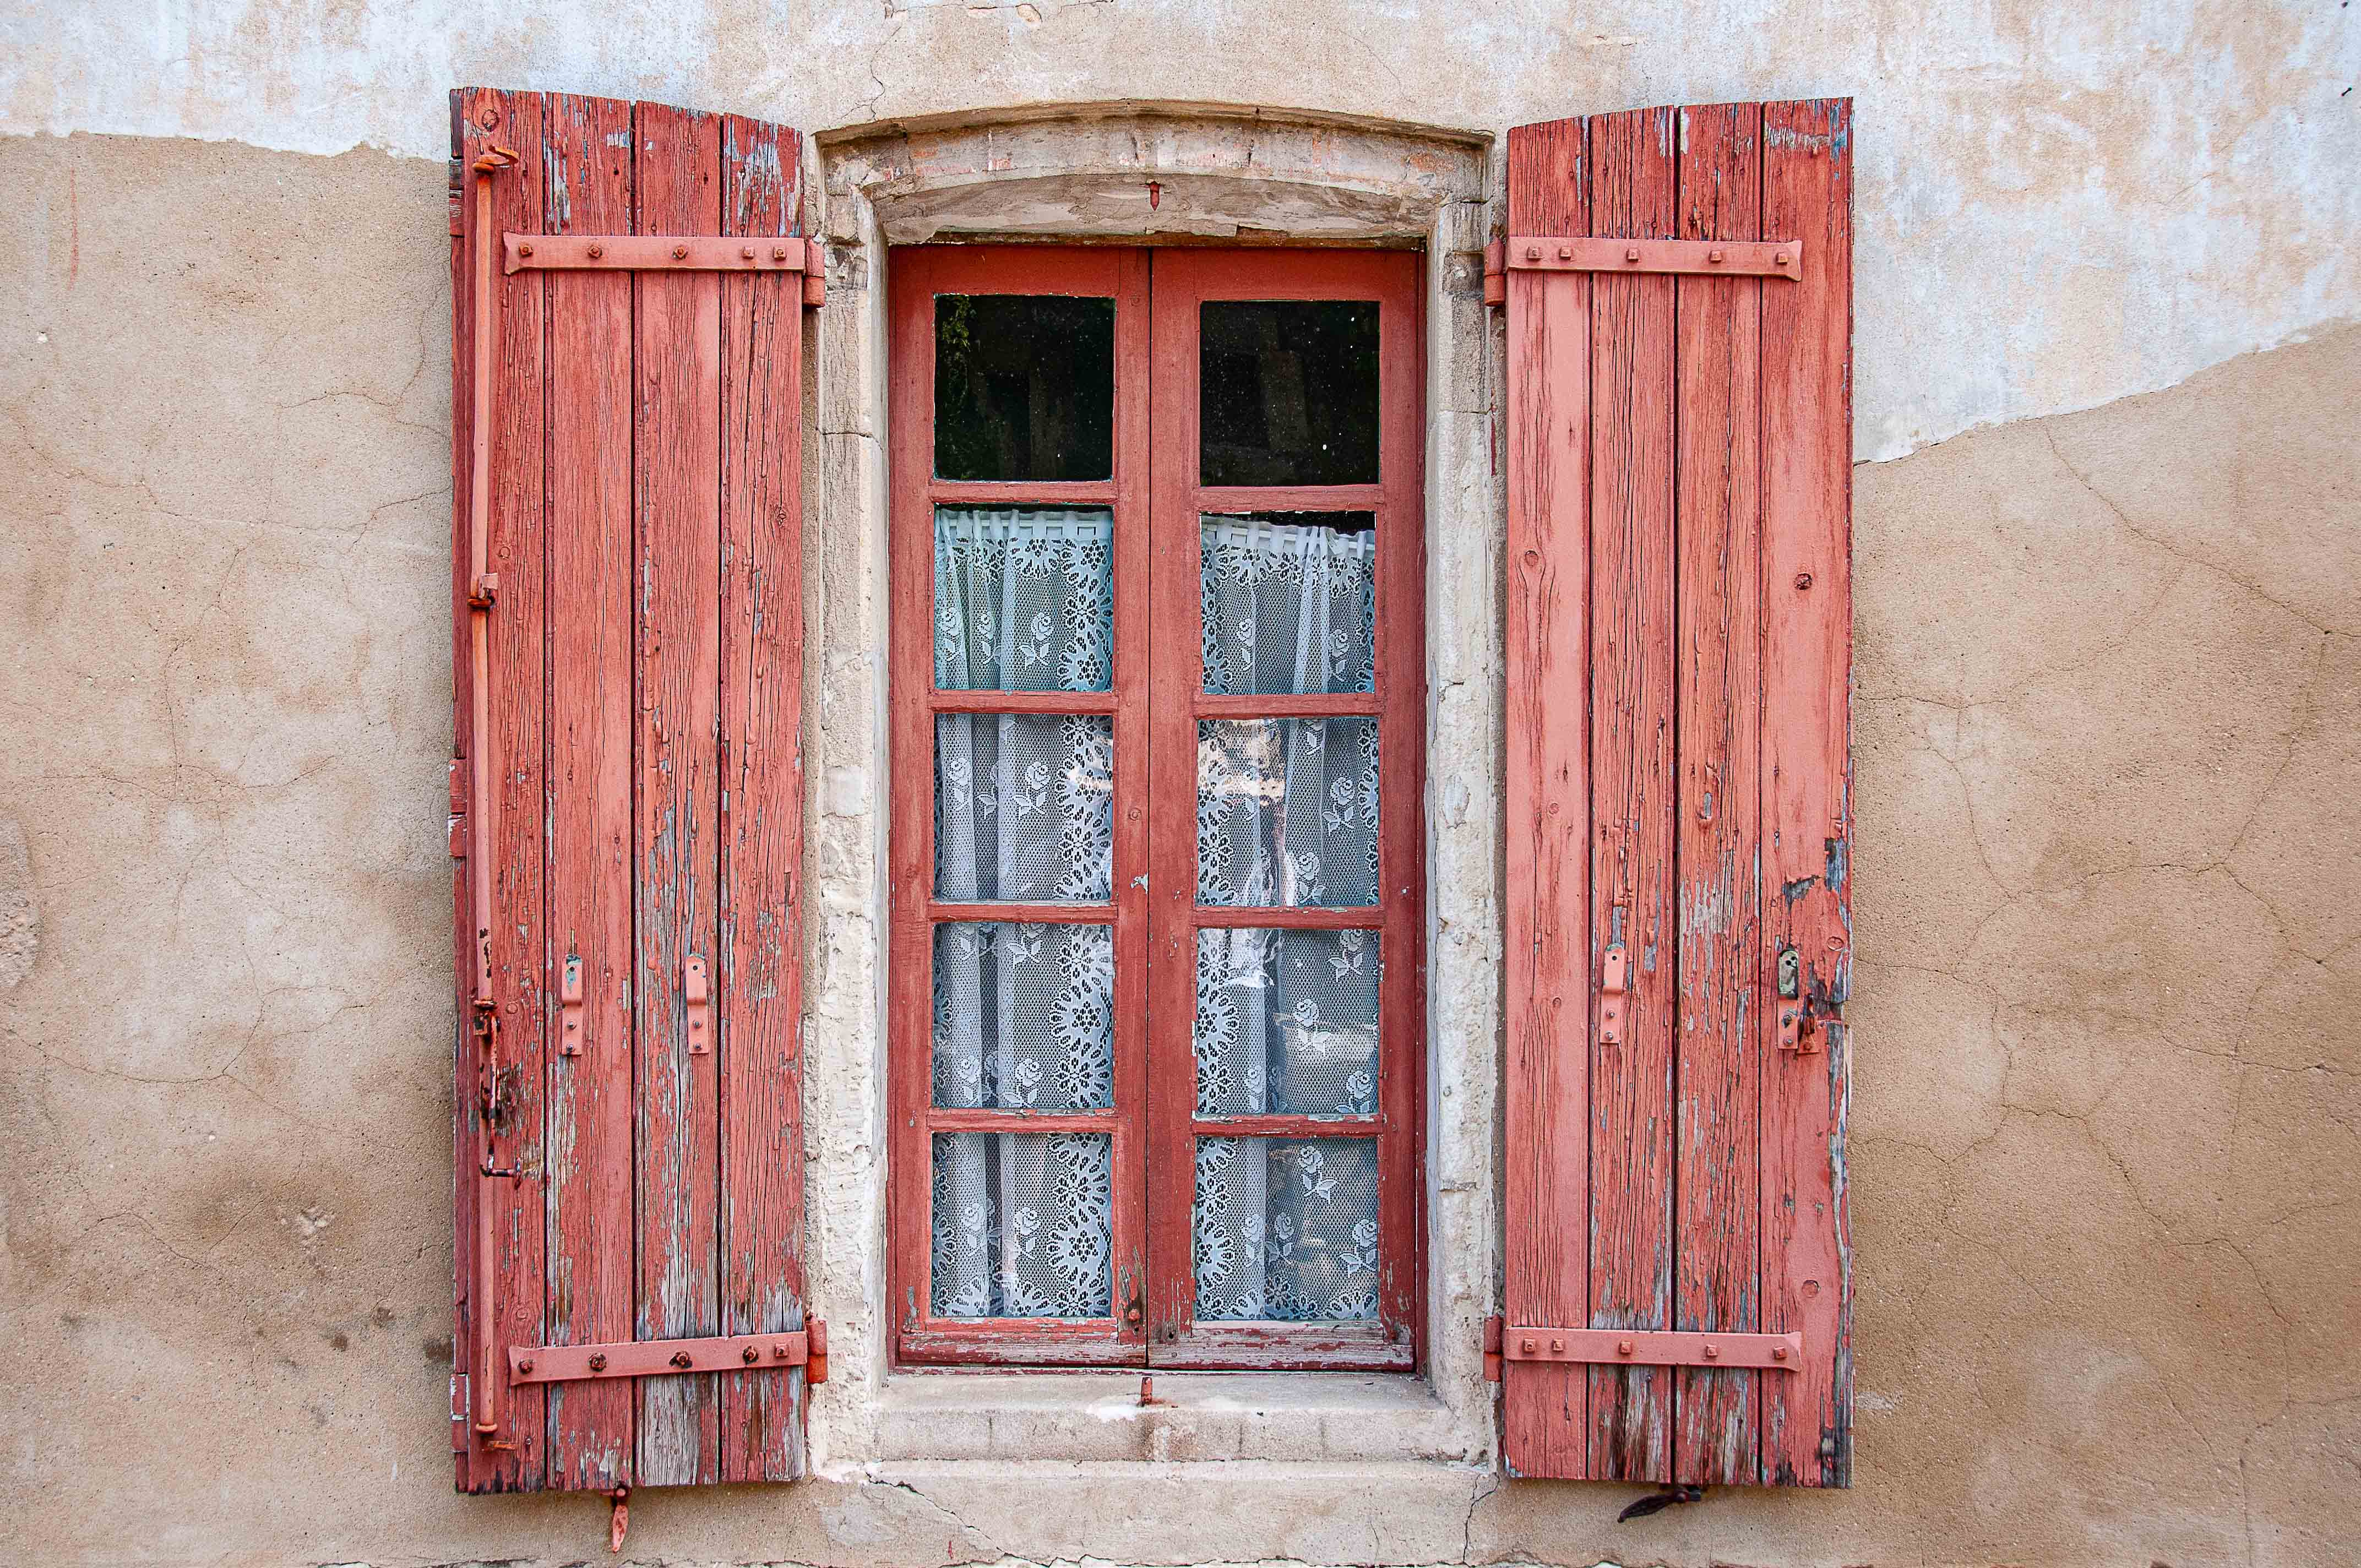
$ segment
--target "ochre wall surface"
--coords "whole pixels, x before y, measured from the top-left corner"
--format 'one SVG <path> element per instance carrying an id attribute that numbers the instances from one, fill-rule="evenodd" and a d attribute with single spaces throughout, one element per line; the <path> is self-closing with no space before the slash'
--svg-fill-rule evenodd
<path id="1" fill-rule="evenodd" d="M 813 1485 L 636 1497 L 633 1560 L 892 1564 L 971 1560 L 1895 1563 L 2339 1564 L 2361 1552 L 2361 353 L 2334 200 L 2323 197 L 2302 289 L 2260 276 L 2202 330 L 2145 316 L 2165 350 L 2083 377 L 2061 308 L 2114 344 L 2134 306 L 2077 304 L 2029 278 L 1969 327 L 2027 345 L 1990 358 L 2025 384 L 1958 396 L 1947 324 L 1891 332 L 1877 384 L 1927 381 L 1948 430 L 2054 409 L 1857 469 L 1856 1067 L 1851 1151 L 1858 1293 L 1858 1479 L 1845 1494 L 1731 1494 L 1618 1528 L 1624 1488 L 1499 1482 L 1488 1461 L 1335 1466 L 1324 1488 L 1252 1462 L 836 1467 Z M 331 157 L 168 137 L 0 139 L 0 181 L 20 197 L 0 247 L 13 318 L 0 357 L 0 1182 L 12 1505 L 1 1556 L 38 1562 L 408 1564 L 602 1557 L 605 1507 L 593 1498 L 456 1498 L 449 1489 L 449 863 L 442 849 L 448 679 L 447 303 L 441 163 L 368 150 Z M 1896 191 L 1891 168 L 1863 184 L 1864 230 L 1900 247 L 1936 190 Z M 1683 95 L 1642 72 L 1565 86 L 1562 113 Z M 1757 77 L 1735 63 L 1721 96 L 1857 86 L 1797 66 Z M 471 75 L 654 94 L 664 83 L 555 79 L 525 50 Z M 1273 98 L 1390 98 L 1386 84 L 1295 92 L 1303 62 L 1275 58 Z M 862 558 L 814 518 L 825 575 L 859 578 Z M 1907 398 L 1863 394 L 1871 416 L 1916 429 Z M 1876 282 L 1892 314 L 1949 308 Z M 944 94 L 878 78 L 890 110 Z M 2186 370 L 2311 326 L 2310 340 Z"/>

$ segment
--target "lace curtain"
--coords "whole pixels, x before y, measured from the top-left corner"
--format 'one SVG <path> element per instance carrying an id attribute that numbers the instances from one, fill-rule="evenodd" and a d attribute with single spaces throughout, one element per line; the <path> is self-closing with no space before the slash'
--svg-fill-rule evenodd
<path id="1" fill-rule="evenodd" d="M 1111 927 L 983 922 L 943 925 L 935 935 L 933 1093 L 939 1106 L 1097 1110 L 1112 1103 L 1114 962 Z M 1112 1313 L 1112 1144 L 1104 1135 L 959 1133 L 933 1140 L 932 1310 L 943 1317 L 1104 1317 Z M 1234 930 L 1200 934 L 1195 1033 L 1202 1113 L 1364 1114 L 1375 1110 L 1379 944 L 1373 933 Z M 1222 905 L 1357 905 L 1376 902 L 1378 727 L 1358 719 L 1210 721 L 1199 729 L 1199 898 Z M 1368 1139 L 1208 1138 L 1197 1151 L 1194 1227 L 1200 1319 L 1356 1319 L 1376 1315 L 1377 1148 Z M 949 900 L 1094 901 L 1112 897 L 1112 724 L 1090 716 L 944 715 L 937 716 L 937 891 Z M 1104 510 L 942 509 L 936 516 L 936 682 L 945 689 L 1104 691 L 1112 677 L 1111 518 Z M 1373 688 L 1373 550 L 1367 531 L 1214 517 L 1203 521 L 1206 689 L 1216 693 L 1366 691 Z"/>
<path id="2" fill-rule="evenodd" d="M 943 925 L 934 938 L 933 1091 L 939 1106 L 1094 1110 L 1112 1104 L 1112 928 L 990 922 Z M 932 1308 L 939 1316 L 1104 1317 L 1111 1311 L 1111 1140 L 1101 1135 L 965 1133 L 939 1135 L 933 1144 Z M 945 900 L 1094 901 L 1112 892 L 1112 725 L 1088 716 L 939 715 L 937 721 L 937 889 Z M 1111 681 L 1111 515 L 1103 510 L 940 510 L 935 521 L 936 683 L 944 689 L 1104 691 Z"/>

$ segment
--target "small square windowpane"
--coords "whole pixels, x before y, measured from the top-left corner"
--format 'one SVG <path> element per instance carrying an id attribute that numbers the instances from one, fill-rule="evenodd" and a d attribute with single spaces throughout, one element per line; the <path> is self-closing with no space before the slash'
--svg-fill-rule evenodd
<path id="1" fill-rule="evenodd" d="M 935 298 L 935 467 L 938 477 L 955 480 L 1104 480 L 1113 475 L 1114 300 L 1044 295 L 942 295 Z"/>
<path id="2" fill-rule="evenodd" d="M 1207 1117 L 1271 1113 L 1339 1117 L 1371 1115 L 1378 1110 L 1378 1018 L 1381 972 L 1379 934 L 1370 930 L 1203 929 L 1198 932 L 1193 1042 L 1197 1077 L 1197 1114 Z"/>
<path id="3" fill-rule="evenodd" d="M 1200 419 L 1202 485 L 1289 485 L 1374 483 L 1378 477 L 1378 304 L 1361 301 L 1222 302 L 1201 305 Z"/>
<path id="4" fill-rule="evenodd" d="M 1367 1139 L 1203 1138 L 1197 1145 L 1192 1234 L 1197 1321 L 1366 1321 L 1377 1318 L 1379 1250 L 1377 1144 Z"/>
<path id="5" fill-rule="evenodd" d="M 1112 1139 L 1105 1135 L 978 1133 L 937 1134 L 932 1139 L 930 1302 L 936 1316 L 953 1318 L 1107 1318 L 1112 1301 Z"/>
<path id="6" fill-rule="evenodd" d="M 1367 693 L 1374 690 L 1376 538 L 1371 513 L 1262 512 L 1244 515 L 1206 515 L 1201 518 L 1201 611 L 1204 691 L 1215 695 Z"/>
<path id="7" fill-rule="evenodd" d="M 935 681 L 940 690 L 1105 691 L 1111 687 L 1113 629 L 1112 514 L 1106 508 L 979 509 L 939 507 L 935 529 Z"/>
<path id="8" fill-rule="evenodd" d="M 933 1104 L 943 1107 L 1067 1111 L 1105 1109 L 1113 1105 L 1115 959 L 1111 926 L 994 922 L 939 924 L 934 932 Z"/>
<path id="9" fill-rule="evenodd" d="M 1201 720 L 1199 727 L 1197 828 L 1199 902 L 1210 905 L 1352 906 L 1375 904 L 1379 865 L 1378 720 L 1366 718 Z"/>
<path id="10" fill-rule="evenodd" d="M 1112 897 L 1114 741 L 1112 718 L 1087 715 L 942 714 L 936 717 L 936 883 L 938 898 L 949 901 L 1100 902 Z"/>

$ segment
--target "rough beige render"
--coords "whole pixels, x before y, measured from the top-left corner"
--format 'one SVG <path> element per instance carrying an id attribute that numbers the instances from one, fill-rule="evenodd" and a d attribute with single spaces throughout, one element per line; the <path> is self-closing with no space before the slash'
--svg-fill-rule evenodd
<path id="1" fill-rule="evenodd" d="M 2082 414 L 2015 423 L 1857 471 L 1859 844 L 1854 1145 L 1860 1388 L 1858 1485 L 1840 1495 L 1731 1493 L 1625 1528 L 1609 1522 L 1628 1488 L 1502 1482 L 1433 1419 L 1426 1459 L 1353 1460 L 1350 1420 L 1288 1409 L 1210 1425 L 1197 1411 L 1094 1415 L 1038 1463 L 965 1458 L 940 1412 L 887 1411 L 942 1453 L 846 1468 L 814 1485 L 636 1497 L 632 1560 L 911 1563 L 960 1560 L 2148 1563 L 2336 1564 L 2361 1532 L 2361 330 L 2346 328 Z M 0 512 L 10 657 L 0 687 L 0 1103 L 14 1550 L 43 1561 L 249 1563 L 583 1560 L 604 1545 L 598 1499 L 454 1497 L 444 1427 L 450 1343 L 448 866 L 440 834 L 447 733 L 447 332 L 440 165 L 362 152 L 329 159 L 220 144 L 79 137 L 0 142 L 0 177 L 22 197 L 0 267 L 19 287 L 0 378 Z M 818 536 L 822 617 L 851 613 L 877 564 Z M 874 712 L 874 668 L 851 657 L 811 672 L 819 703 Z M 860 816 L 868 784 L 851 757 L 820 760 L 815 810 Z M 857 1294 L 871 1262 L 820 1216 L 830 1289 Z M 867 879 L 861 839 L 821 836 L 812 876 Z M 811 961 L 874 972 L 829 910 Z M 1207 1465 L 1171 1447 L 1181 1430 L 1236 1459 Z M 814 1146 L 817 1204 L 839 1155 Z"/>
<path id="2" fill-rule="evenodd" d="M 465 82 L 658 99 L 818 127 L 1000 105 L 1134 98 L 1279 105 L 1498 130 L 1510 124 L 1646 104 L 1852 93 L 1860 100 L 1859 455 L 1884 458 L 1978 425 L 2086 407 L 2171 384 L 2230 356 L 2290 341 L 2323 321 L 2361 315 L 2361 30 L 2334 0 L 2111 0 L 1949 5 L 1820 0 L 1642 0 L 1604 10 L 1508 0 L 1082 0 L 906 5 L 884 0 L 697 0 L 664 5 L 533 0 L 490 9 L 461 0 L 186 0 L 157 7 L 123 0 L 23 1 L 0 33 L 0 130 L 213 137 L 324 154 L 367 144 L 416 159 L 445 155 L 444 89 Z"/>

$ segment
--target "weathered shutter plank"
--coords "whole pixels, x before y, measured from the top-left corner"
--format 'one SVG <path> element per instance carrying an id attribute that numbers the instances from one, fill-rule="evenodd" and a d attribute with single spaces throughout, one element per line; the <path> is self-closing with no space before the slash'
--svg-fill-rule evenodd
<path id="1" fill-rule="evenodd" d="M 1595 281 L 1591 499 L 1594 973 L 1610 945 L 1624 946 L 1630 991 L 1620 1044 L 1593 1038 L 1591 1125 L 1593 1172 L 1591 1322 L 1596 1327 L 1662 1330 L 1672 1327 L 1673 1050 L 1674 279 L 1602 274 Z M 1668 237 L 1676 226 L 1673 111 L 1654 108 L 1592 119 L 1593 234 L 1620 238 Z M 1646 1478 L 1664 1475 L 1670 1453 L 1671 1376 L 1663 1366 L 1595 1366 L 1591 1372 L 1591 1475 L 1599 1478 Z"/>
<path id="2" fill-rule="evenodd" d="M 640 717 L 637 1189 L 641 1292 L 636 1338 L 700 1337 L 719 1332 L 718 1249 L 718 1081 L 714 1054 L 691 1052 L 685 975 L 692 957 L 712 966 L 717 949 L 719 510 L 719 275 L 635 273 L 637 406 L 635 459 Z M 649 103 L 635 106 L 637 182 L 633 234 L 718 233 L 719 127 L 716 118 Z M 642 1485 L 688 1485 L 719 1479 L 719 1394 L 713 1377 L 642 1378 L 638 1470 Z"/>
<path id="3" fill-rule="evenodd" d="M 805 1320 L 800 1245 L 803 1209 L 799 1041 L 800 955 L 796 947 L 804 796 L 800 753 L 802 278 L 791 273 L 721 278 L 721 758 L 719 997 L 716 1040 L 721 1072 L 721 1332 L 731 1335 L 803 1328 Z M 800 230 L 800 138 L 775 126 L 731 115 L 720 123 L 721 233 L 742 236 L 782 236 Z M 803 1475 L 805 1371 L 730 1374 L 722 1379 L 720 1477 L 729 1482 Z"/>
<path id="4" fill-rule="evenodd" d="M 1506 436 L 1508 470 L 1506 983 L 1507 1006 L 1505 1311 L 1517 1323 L 1569 1324 L 1587 1322 L 1590 1186 L 1588 1154 L 1589 865 L 1588 818 L 1589 381 L 1593 280 L 1587 273 L 1519 271 L 1508 278 L 1510 374 Z M 1565 1476 L 1587 1473 L 1588 1370 L 1576 1365 L 1523 1364 L 1503 1387 L 1504 1450 L 1511 1474 Z M 1590 207 L 1585 122 L 1576 118 L 1511 130 L 1507 153 L 1509 225 L 1519 233 L 1585 233 Z"/>
<path id="5" fill-rule="evenodd" d="M 450 96 L 450 265 L 452 398 L 451 461 L 453 511 L 451 563 L 452 656 L 452 750 L 449 782 L 454 952 L 453 1081 L 456 1091 L 453 1124 L 454 1263 L 453 1369 L 450 1384 L 454 1484 L 461 1491 L 472 1490 L 475 1443 L 467 1415 L 471 1404 L 464 1378 L 472 1363 L 473 1251 L 478 1179 L 475 1153 L 480 1142 L 466 1091 L 474 1078 L 476 1047 L 469 1031 L 474 948 L 468 839 L 473 824 L 471 801 L 465 792 L 472 750 L 472 671 L 469 594 L 473 409 L 473 254 L 468 240 L 473 211 L 467 95 L 455 90 Z"/>
<path id="6" fill-rule="evenodd" d="M 560 1048 L 550 1056 L 549 1201 L 551 1343 L 613 1343 L 631 1338 L 634 1273 L 631 1203 L 633 1067 L 629 998 L 632 967 L 632 283 L 628 272 L 555 271 L 545 274 L 549 313 L 550 796 L 550 968 L 561 994 Z M 548 233 L 628 233 L 631 210 L 631 105 L 609 99 L 554 95 L 549 101 Z M 551 1486 L 609 1489 L 634 1480 L 634 1398 L 629 1382 L 590 1381 L 549 1384 Z M 563 1045 L 564 978 L 569 961 L 578 967 L 580 1030 L 574 1056 Z"/>
<path id="7" fill-rule="evenodd" d="M 1753 1332 L 1759 1330 L 1760 1111 L 1760 279 L 1687 276 L 1676 280 L 1679 396 L 1677 693 L 1680 806 L 1676 815 L 1678 1050 L 1675 1076 L 1675 1330 Z M 1748 241 L 1759 237 L 1761 106 L 1741 103 L 1680 111 L 1680 238 Z M 1673 1479 L 1703 1484 L 1751 1483 L 1759 1477 L 1756 1388 L 1762 1374 L 1745 1369 L 1675 1368 Z"/>
<path id="8" fill-rule="evenodd" d="M 1763 331 L 1764 455 L 1763 827 L 1766 967 L 1783 947 L 1796 950 L 1804 994 L 1822 1007 L 1842 1004 L 1850 980 L 1850 368 L 1852 144 L 1849 99 L 1765 104 L 1763 219 L 1766 235 L 1801 239 L 1807 261 L 1799 282 L 1765 289 Z M 1851 1450 L 1850 1288 L 1844 1154 L 1850 1045 L 1842 1024 L 1820 1022 L 1805 1055 L 1773 1050 L 1764 1096 L 1763 1308 L 1765 1332 L 1802 1331 L 1806 1350 L 1797 1374 L 1769 1380 L 1762 1440 L 1768 1479 L 1784 1484 L 1850 1486 Z"/>
<path id="9" fill-rule="evenodd" d="M 496 1297 L 472 1332 L 489 1335 L 498 1368 L 511 1345 L 539 1343 L 545 1330 L 545 1243 L 542 1190 L 544 897 L 544 292 L 540 278 L 494 276 L 498 322 L 492 349 L 490 486 L 487 569 L 500 579 L 489 622 L 491 802 L 470 802 L 470 850 L 491 857 L 494 914 L 489 921 L 499 1069 L 493 1134 L 467 1151 L 471 1169 L 486 1156 L 517 1175 L 479 1180 L 476 1201 L 490 1204 Z M 539 230 L 542 214 L 542 103 L 538 95 L 485 91 L 471 94 L 464 108 L 467 160 L 498 144 L 517 152 L 519 164 L 492 181 L 492 218 L 500 229 Z M 478 1449 L 471 1484 L 479 1490 L 534 1489 L 543 1485 L 544 1398 L 538 1388 L 500 1388 L 496 1398 L 498 1431 Z"/>

